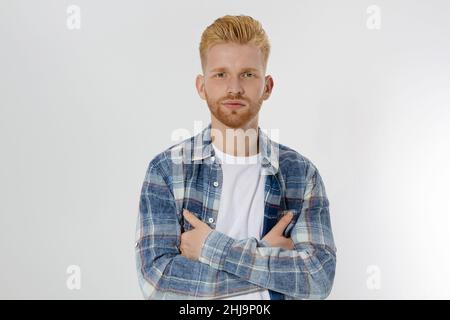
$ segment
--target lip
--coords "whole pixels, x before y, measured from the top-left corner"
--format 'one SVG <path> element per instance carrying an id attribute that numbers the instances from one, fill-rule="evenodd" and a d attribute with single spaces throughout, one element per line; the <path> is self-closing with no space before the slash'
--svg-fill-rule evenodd
<path id="1" fill-rule="evenodd" d="M 241 101 L 237 100 L 228 100 L 221 103 L 228 108 L 236 109 L 237 108 L 244 107 L 245 105 L 245 103 Z"/>

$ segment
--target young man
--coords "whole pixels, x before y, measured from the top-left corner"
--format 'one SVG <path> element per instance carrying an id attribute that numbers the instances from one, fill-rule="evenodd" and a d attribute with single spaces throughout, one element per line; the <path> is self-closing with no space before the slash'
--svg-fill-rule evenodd
<path id="1" fill-rule="evenodd" d="M 201 133 L 172 146 L 159 154 L 150 162 L 142 188 L 136 236 L 136 258 L 139 283 L 145 299 L 319 299 L 328 297 L 334 281 L 336 254 L 329 213 L 329 204 L 322 179 L 312 162 L 297 152 L 270 139 L 258 126 L 258 115 L 263 101 L 268 99 L 274 86 L 272 77 L 265 74 L 270 48 L 267 36 L 259 22 L 248 16 L 220 17 L 202 33 L 200 52 L 203 74 L 197 76 L 196 85 L 200 97 L 206 101 L 211 113 L 211 122 Z"/>

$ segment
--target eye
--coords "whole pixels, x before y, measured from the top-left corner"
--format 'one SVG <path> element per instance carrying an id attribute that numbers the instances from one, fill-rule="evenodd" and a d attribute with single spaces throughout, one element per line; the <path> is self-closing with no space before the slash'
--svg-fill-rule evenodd
<path id="1" fill-rule="evenodd" d="M 255 75 L 253 73 L 249 72 L 245 72 L 244 75 L 246 77 L 252 77 Z"/>
<path id="2" fill-rule="evenodd" d="M 218 73 L 214 75 L 214 77 L 219 78 L 223 78 L 224 77 L 224 73 L 222 72 L 220 73 Z"/>

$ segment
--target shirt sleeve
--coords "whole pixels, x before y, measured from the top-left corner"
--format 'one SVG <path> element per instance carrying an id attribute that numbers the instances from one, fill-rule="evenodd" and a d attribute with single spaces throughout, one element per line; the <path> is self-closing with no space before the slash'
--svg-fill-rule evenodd
<path id="1" fill-rule="evenodd" d="M 235 275 L 242 279 L 271 290 L 284 294 L 286 299 L 324 299 L 330 294 L 334 279 L 336 262 L 336 251 L 331 226 L 329 211 L 329 203 L 322 179 L 316 167 L 311 163 L 307 175 L 305 189 L 301 208 L 292 210 L 298 218 L 291 232 L 290 236 L 294 244 L 294 250 L 289 250 L 277 247 L 260 246 L 261 242 L 254 238 L 236 240 L 216 230 L 210 233 L 204 242 L 199 261 L 219 270 L 225 271 Z"/>
<path id="2" fill-rule="evenodd" d="M 229 287 L 233 288 L 233 295 L 263 290 L 258 286 L 241 279 L 237 276 L 224 271 L 215 269 L 198 261 L 193 261 L 181 255 L 179 250 L 181 231 L 181 214 L 178 215 L 174 196 L 166 181 L 167 177 L 156 163 L 151 162 L 148 168 L 141 192 L 138 220 L 136 227 L 136 241 L 135 245 L 136 263 L 139 285 L 145 299 L 208 299 L 229 296 Z M 200 278 L 205 273 L 209 275 L 210 282 Z"/>

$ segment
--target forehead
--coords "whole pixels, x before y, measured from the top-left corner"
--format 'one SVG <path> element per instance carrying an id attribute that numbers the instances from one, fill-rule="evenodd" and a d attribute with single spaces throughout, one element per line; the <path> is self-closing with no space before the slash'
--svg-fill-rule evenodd
<path id="1" fill-rule="evenodd" d="M 239 69 L 246 68 L 263 69 L 263 57 L 260 49 L 256 46 L 252 44 L 224 43 L 217 44 L 209 48 L 207 52 L 206 67 L 207 71 L 218 68 Z"/>

